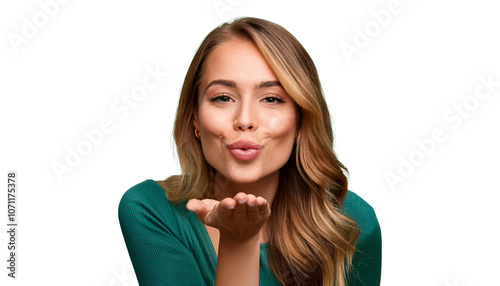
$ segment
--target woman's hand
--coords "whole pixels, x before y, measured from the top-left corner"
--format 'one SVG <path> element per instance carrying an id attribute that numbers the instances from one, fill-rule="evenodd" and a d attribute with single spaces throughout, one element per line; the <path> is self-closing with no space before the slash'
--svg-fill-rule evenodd
<path id="1" fill-rule="evenodd" d="M 230 237 L 235 240 L 243 241 L 254 237 L 259 234 L 260 230 L 269 217 L 271 212 L 270 207 L 266 200 L 260 196 L 256 197 L 251 194 L 247 194 L 240 192 L 233 198 L 225 198 L 221 202 L 211 199 L 200 200 L 194 199 L 189 200 L 186 206 L 189 210 L 195 212 L 199 219 L 205 224 L 219 229 L 221 236 L 225 236 Z"/>
<path id="2" fill-rule="evenodd" d="M 260 230 L 269 217 L 271 212 L 268 202 L 264 198 L 240 192 L 233 198 L 226 198 L 219 202 L 219 201 L 208 199 L 201 200 L 193 199 L 188 202 L 186 206 L 189 210 L 194 211 L 200 220 L 205 224 L 219 229 L 220 235 L 219 248 L 215 281 L 215 286 L 224 285 L 259 285 L 259 234 Z"/>

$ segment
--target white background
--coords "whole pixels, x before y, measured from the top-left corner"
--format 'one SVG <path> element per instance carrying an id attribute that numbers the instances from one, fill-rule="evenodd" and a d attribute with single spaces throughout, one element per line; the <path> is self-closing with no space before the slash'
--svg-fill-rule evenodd
<path id="1" fill-rule="evenodd" d="M 282 25 L 299 39 L 316 63 L 335 127 L 335 150 L 350 172 L 350 188 L 374 207 L 382 228 L 383 238 L 383 262 L 382 285 L 500 285 L 498 275 L 500 251 L 499 213 L 500 137 L 500 86 L 493 87 L 488 99 L 475 98 L 476 87 L 481 85 L 480 77 L 500 83 L 500 8 L 496 1 L 445 1 L 415 0 L 339 1 L 329 4 L 318 1 L 252 1 L 248 0 L 160 1 L 72 1 L 50 6 L 51 16 L 40 5 L 52 1 L 1 1 L 0 9 L 1 174 L 5 185 L 8 170 L 18 171 L 18 279 L 7 278 L 7 231 L 0 232 L 0 285 L 17 285 L 138 285 L 118 223 L 117 209 L 120 198 L 128 188 L 147 179 L 159 180 L 179 172 L 171 132 L 180 89 L 192 56 L 207 33 L 222 22 L 240 16 L 262 17 Z M 141 86 L 148 67 L 169 74 L 125 115 L 110 108 L 120 98 Z M 84 156 L 58 178 L 52 165 L 65 164 L 69 152 L 88 141 L 83 132 L 99 128 L 99 122 L 107 117 L 113 128 Z M 7 222 L 6 185 L 0 198 L 0 218 L 5 227 Z M 440 129 L 444 140 L 430 144 L 429 138 Z M 349 56 L 344 55 L 341 45 L 350 45 L 358 50 Z M 402 179 L 391 187 L 386 178 L 388 172 Z M 427 142 L 428 154 L 421 152 L 416 142 Z M 452 109 L 465 106 L 467 114 L 459 115 Z M 376 23 L 376 15 L 388 14 L 384 22 Z M 402 168 L 401 159 L 410 162 Z"/>

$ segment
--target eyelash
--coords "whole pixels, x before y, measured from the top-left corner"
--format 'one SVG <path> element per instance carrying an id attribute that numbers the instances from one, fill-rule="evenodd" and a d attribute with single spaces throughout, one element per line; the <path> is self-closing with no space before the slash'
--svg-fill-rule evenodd
<path id="1" fill-rule="evenodd" d="M 226 103 L 228 99 L 229 100 L 231 99 L 228 95 L 222 94 L 223 95 L 219 95 L 214 97 L 210 99 L 210 102 L 213 102 Z M 223 98 L 227 100 L 225 101 L 222 102 L 221 99 L 223 99 Z"/>
<path id="2" fill-rule="evenodd" d="M 227 95 L 223 94 L 214 97 L 210 99 L 210 102 L 215 102 L 224 103 L 229 102 L 227 101 L 232 99 Z M 280 98 L 276 96 L 269 96 L 267 97 L 266 97 L 262 100 L 268 100 L 270 99 L 275 101 L 273 102 L 268 102 L 266 103 L 274 104 L 279 103 L 283 103 L 284 101 Z M 224 101 L 220 101 L 223 100 L 224 98 Z"/>
<path id="3" fill-rule="evenodd" d="M 270 96 L 263 99 L 266 100 L 271 99 L 276 101 L 274 102 L 266 102 L 269 103 L 275 104 L 278 103 L 283 103 L 284 101 L 280 98 L 276 96 Z"/>

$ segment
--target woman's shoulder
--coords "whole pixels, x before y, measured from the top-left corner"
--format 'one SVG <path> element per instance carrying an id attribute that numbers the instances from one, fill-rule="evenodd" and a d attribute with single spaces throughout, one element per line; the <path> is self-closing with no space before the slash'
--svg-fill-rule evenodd
<path id="1" fill-rule="evenodd" d="M 375 211 L 372 206 L 357 194 L 349 190 L 345 199 L 342 205 L 342 212 L 348 216 L 356 222 L 361 232 L 360 235 L 360 240 L 362 241 L 369 238 L 374 238 L 377 240 L 381 236 L 381 232 L 379 222 L 376 215 Z"/>
<path id="2" fill-rule="evenodd" d="M 357 248 L 361 249 L 365 252 L 371 252 L 372 256 L 379 258 L 381 254 L 381 245 L 382 241 L 380 225 L 375 212 L 372 206 L 358 195 L 351 191 L 349 191 L 342 205 L 342 212 L 356 222 L 360 231 L 360 234 L 358 239 Z"/>
<path id="3" fill-rule="evenodd" d="M 349 279 L 349 285 L 364 285 L 369 281 L 370 285 L 380 285 L 382 257 L 382 240 L 381 229 L 375 211 L 371 205 L 355 193 L 349 190 L 342 206 L 342 212 L 356 222 L 360 231 L 356 246 L 356 251 L 353 258 L 353 270 Z"/>
<path id="4" fill-rule="evenodd" d="M 347 214 L 353 218 L 364 220 L 371 220 L 376 219 L 376 215 L 374 210 L 372 206 L 357 194 L 350 190 L 349 189 L 342 205 L 343 212 Z"/>
<path id="5" fill-rule="evenodd" d="M 147 179 L 129 188 L 122 196 L 118 209 L 120 218 L 129 217 L 153 217 L 165 223 L 166 222 L 177 224 L 176 221 L 188 211 L 185 207 L 186 202 L 175 204 L 168 200 L 165 194 L 165 189 L 161 186 L 161 182 L 158 182 L 151 179 Z"/>
<path id="6" fill-rule="evenodd" d="M 167 187 L 164 181 L 156 181 L 151 179 L 147 179 L 129 188 L 122 196 L 121 201 L 127 202 L 142 203 L 152 200 L 159 203 L 168 204 L 174 204 L 168 200 L 166 194 L 166 189 Z"/>
<path id="7" fill-rule="evenodd" d="M 169 203 L 165 196 L 165 192 L 162 192 L 162 188 L 159 183 L 151 179 L 148 179 L 136 184 L 128 189 L 122 196 L 120 201 L 120 205 L 126 203 L 138 204 L 159 203 Z"/>

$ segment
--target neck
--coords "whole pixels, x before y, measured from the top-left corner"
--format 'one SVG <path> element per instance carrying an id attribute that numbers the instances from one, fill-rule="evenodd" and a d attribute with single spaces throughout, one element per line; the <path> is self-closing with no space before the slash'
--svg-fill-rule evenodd
<path id="1" fill-rule="evenodd" d="M 213 199 L 217 200 L 221 200 L 228 197 L 233 198 L 238 192 L 243 192 L 247 194 L 251 194 L 256 196 L 260 196 L 266 199 L 270 206 L 272 204 L 273 200 L 277 191 L 279 182 L 279 170 L 255 182 L 249 183 L 237 183 L 230 180 L 225 177 L 217 172 L 213 180 Z"/>

